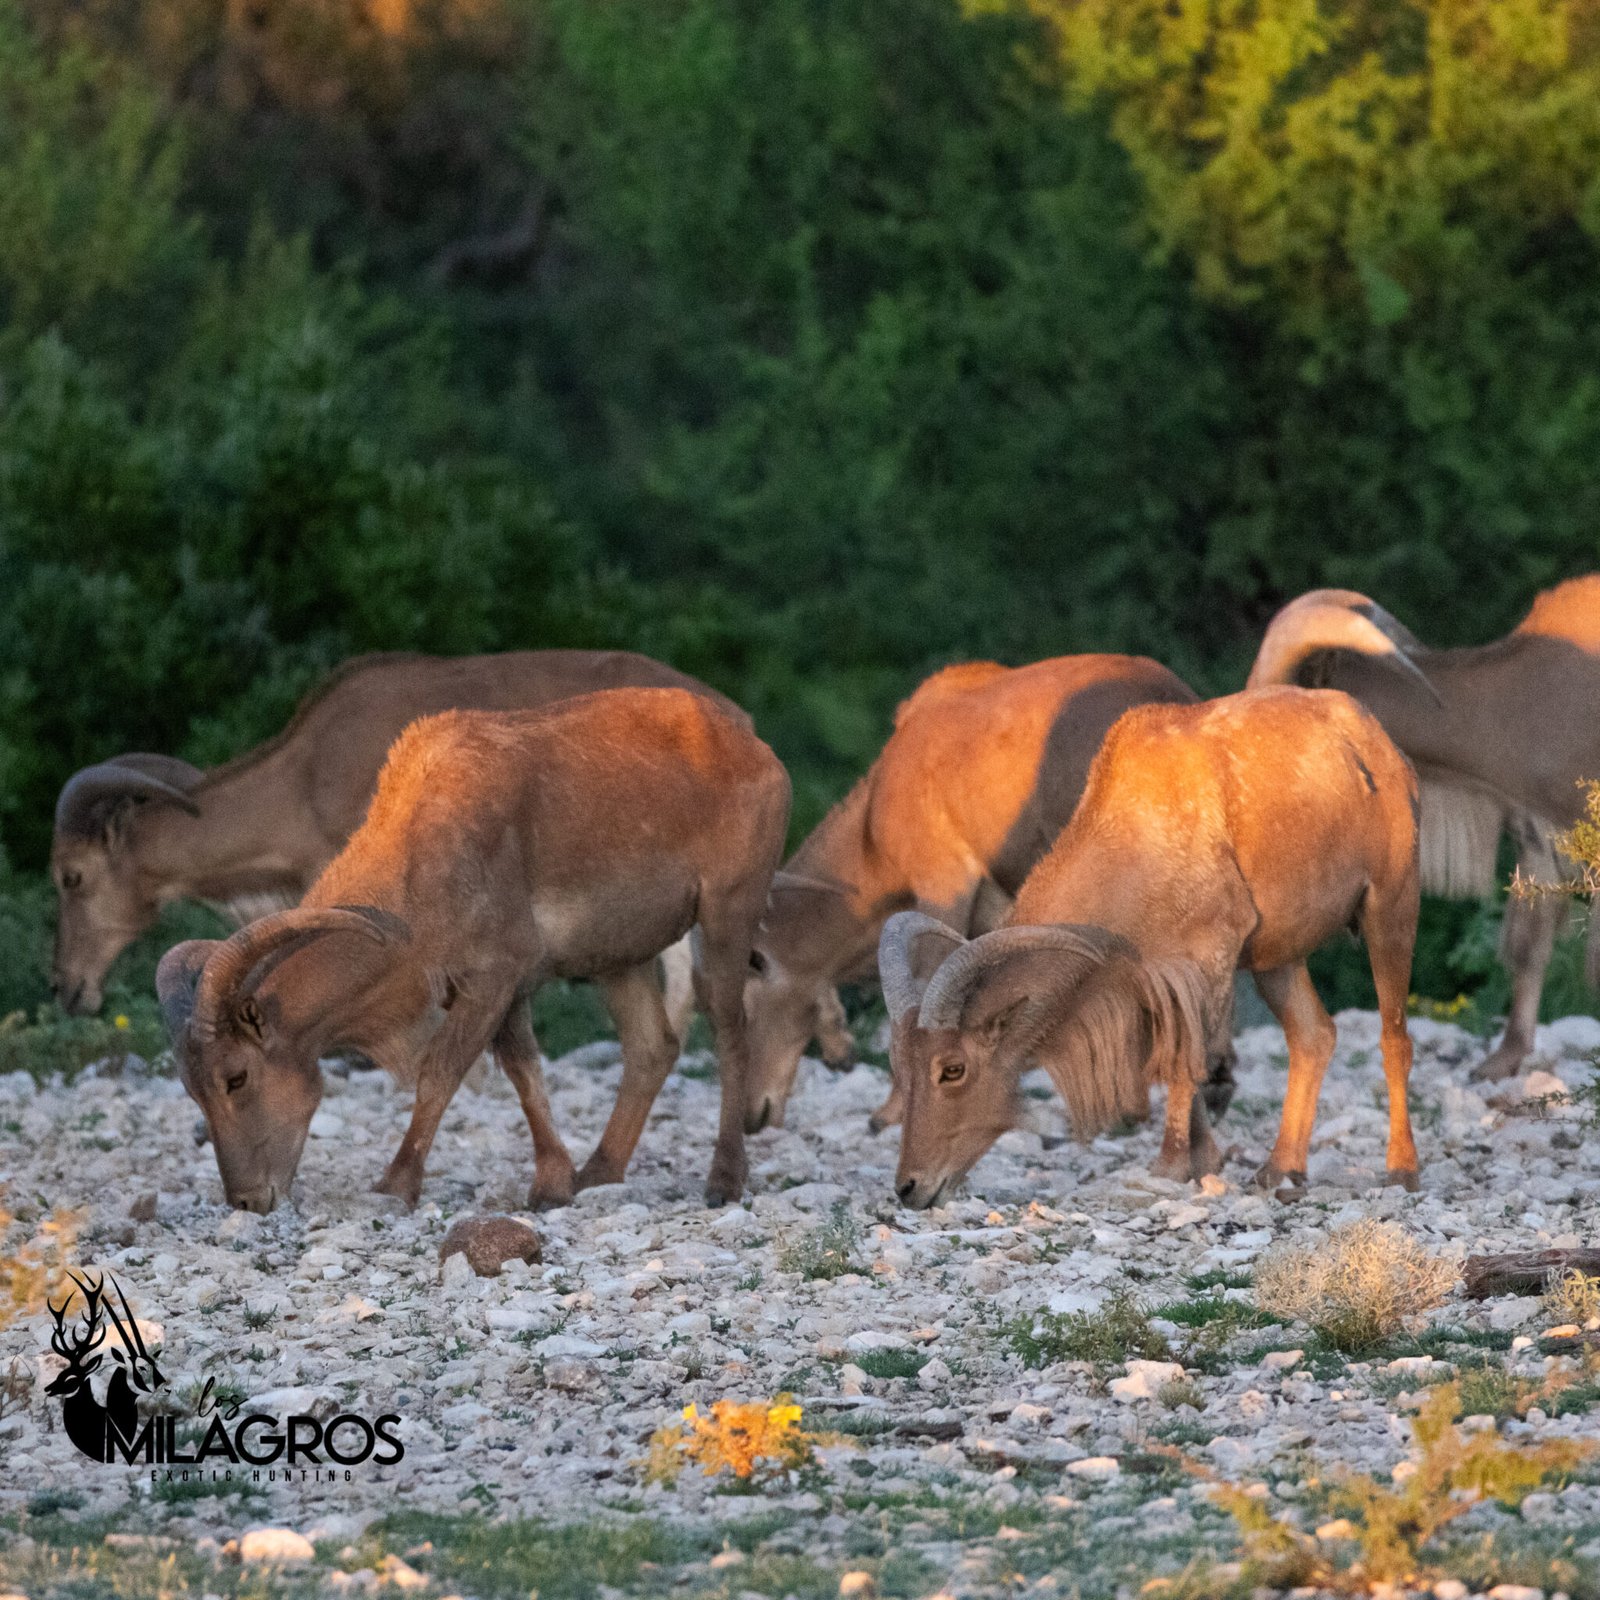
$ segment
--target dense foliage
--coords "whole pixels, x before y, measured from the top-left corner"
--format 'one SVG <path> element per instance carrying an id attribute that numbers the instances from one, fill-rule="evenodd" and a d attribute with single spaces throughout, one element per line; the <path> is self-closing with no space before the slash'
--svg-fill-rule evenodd
<path id="1" fill-rule="evenodd" d="M 1235 589 L 1337 583 L 1372 592 L 1439 642 L 1474 642 L 1500 630 L 1540 585 L 1595 565 L 1600 485 L 1590 467 L 1600 443 L 1600 271 L 1600 13 L 1582 0 L 1030 0 L 1050 26 L 1070 103 L 1100 109 L 1143 180 L 1146 216 L 1165 254 L 1191 271 L 1198 294 L 1231 314 L 1246 358 L 1234 375 L 1249 428 L 1230 445 L 1235 471 L 1228 505 L 1211 527 L 1207 569 Z"/>
<path id="2" fill-rule="evenodd" d="M 793 771 L 804 826 L 874 754 L 896 698 L 943 660 L 1115 647 L 1157 655 L 1210 691 L 1238 685 L 1261 622 L 1286 595 L 1321 581 L 1368 589 L 1435 643 L 1489 637 L 1514 621 L 1540 583 L 1594 566 L 1600 432 L 1599 113 L 1593 9 L 1572 0 L 1033 1 L 1032 9 L 919 0 L 292 0 L 262 10 L 206 0 L 0 0 L 0 822 L 13 871 L 39 871 L 55 789 L 73 766 L 126 747 L 215 761 L 270 731 L 323 669 L 353 650 L 622 642 L 669 658 L 745 701 Z M 1489 973 L 1492 926 L 1461 912 L 1429 922 L 1417 986 L 1447 997 Z M 23 881 L 6 926 L 36 927 L 37 892 Z"/>

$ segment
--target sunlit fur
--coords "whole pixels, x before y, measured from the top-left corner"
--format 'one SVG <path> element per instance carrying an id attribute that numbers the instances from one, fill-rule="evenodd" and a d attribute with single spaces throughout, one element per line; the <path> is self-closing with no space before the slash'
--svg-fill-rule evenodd
<path id="1" fill-rule="evenodd" d="M 1577 821 L 1583 808 L 1579 780 L 1600 776 L 1600 724 L 1590 712 L 1600 697 L 1600 575 L 1587 575 L 1542 592 L 1519 627 L 1498 641 L 1472 649 L 1427 649 L 1370 598 L 1348 590 L 1317 590 L 1297 598 L 1276 616 L 1263 639 L 1250 683 L 1295 683 L 1342 688 L 1366 704 L 1416 767 L 1422 787 L 1421 875 L 1425 891 L 1455 898 L 1487 897 L 1495 888 L 1499 840 L 1510 833 L 1523 874 L 1546 882 L 1570 870 L 1555 851 L 1554 837 Z M 1533 1042 L 1543 981 L 1568 905 L 1562 896 L 1510 900 L 1503 925 L 1501 955 L 1512 973 L 1512 996 L 1505 1035 L 1474 1075 L 1497 1080 L 1518 1071 Z M 1586 964 L 1590 983 L 1600 982 L 1600 919 L 1591 919 Z M 1352 641 L 1365 622 L 1383 643 Z"/>
<path id="2" fill-rule="evenodd" d="M 210 902 L 242 922 L 297 901 L 361 822 L 389 746 L 411 720 L 453 707 L 504 710 L 541 706 L 575 694 L 622 686 L 681 687 L 711 695 L 731 716 L 744 717 L 731 702 L 671 667 L 631 652 L 555 650 L 457 658 L 395 654 L 363 656 L 348 662 L 305 699 L 281 733 L 226 765 L 206 773 L 164 757 L 124 756 L 93 769 L 106 777 L 125 769 L 126 782 L 84 784 L 76 773 L 59 802 L 51 862 L 59 909 L 52 984 L 68 1011 L 92 1012 L 100 1007 L 106 973 L 123 948 L 156 920 L 162 906 L 179 898 Z M 164 791 L 147 781 L 151 766 L 168 784 Z"/>
<path id="3" fill-rule="evenodd" d="M 932 1204 L 1018 1115 L 1018 1076 L 1033 1063 L 1047 1068 L 1084 1138 L 1147 1108 L 1150 1083 L 1168 1086 L 1167 1122 L 1157 1171 L 1169 1177 L 1199 1176 L 1221 1164 L 1197 1087 L 1230 1015 L 1233 972 L 1250 969 L 1289 1037 L 1290 1077 L 1283 1123 L 1263 1181 L 1303 1177 L 1319 1088 L 1335 1033 L 1307 978 L 1304 957 L 1342 928 L 1357 927 L 1367 942 L 1378 992 L 1390 1102 L 1389 1164 L 1393 1180 L 1415 1185 L 1416 1163 L 1404 1095 L 1411 1054 L 1405 1010 L 1418 907 L 1416 789 L 1413 771 L 1371 717 L 1344 694 L 1269 688 L 1195 706 L 1149 706 L 1128 712 L 1107 735 L 1074 818 L 1025 883 L 1003 927 L 941 955 L 921 994 L 918 1011 L 893 1031 L 896 1071 L 908 1090 L 897 1191 L 911 1205 Z M 890 923 L 883 944 L 892 948 L 900 930 Z"/>
<path id="4" fill-rule="evenodd" d="M 410 1127 L 379 1188 L 415 1204 L 436 1126 L 468 1066 L 488 1047 L 517 1090 L 533 1136 L 537 1169 L 531 1204 L 564 1203 L 577 1188 L 621 1180 L 651 1105 L 678 1052 L 655 975 L 655 957 L 698 924 L 702 945 L 699 982 L 720 1050 L 724 1106 L 707 1193 L 718 1203 L 739 1195 L 746 1177 L 742 1117 L 746 1060 L 742 991 L 755 933 L 786 828 L 790 785 L 781 764 L 752 731 L 705 696 L 677 689 L 616 689 L 524 713 L 449 712 L 411 724 L 392 748 L 367 818 L 294 910 L 221 941 L 196 941 L 168 952 L 158 980 L 187 1088 L 206 1113 L 229 1200 L 263 1210 L 287 1194 L 321 1087 L 317 1059 L 338 1046 L 358 1049 L 417 1091 Z M 526 1001 L 552 976 L 596 979 L 618 1026 L 625 1066 L 616 1105 L 596 1151 L 578 1174 L 551 1122 Z"/>
<path id="5" fill-rule="evenodd" d="M 777 881 L 759 943 L 764 969 L 750 981 L 747 997 L 752 1049 L 751 1125 L 781 1121 L 799 1059 L 838 983 L 874 980 L 876 941 L 888 915 L 917 905 L 966 934 L 996 925 L 1032 867 L 1069 819 L 1104 733 L 1126 708 L 1149 702 L 1193 703 L 1195 696 L 1174 674 L 1147 658 L 1081 654 L 1010 669 L 986 661 L 951 666 L 927 679 L 898 709 L 893 734 L 865 776 L 798 849 L 786 867 L 797 882 Z M 873 1118 L 877 1127 L 900 1119 L 899 1088 Z"/>

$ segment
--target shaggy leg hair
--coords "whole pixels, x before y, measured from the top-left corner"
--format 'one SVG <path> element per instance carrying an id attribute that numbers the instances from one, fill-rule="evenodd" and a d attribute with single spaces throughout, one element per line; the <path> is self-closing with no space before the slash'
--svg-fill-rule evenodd
<path id="1" fill-rule="evenodd" d="M 1430 778 L 1421 782 L 1420 872 L 1423 891 L 1453 899 L 1485 898 L 1494 892 L 1497 849 L 1505 821 L 1503 807 L 1491 797 L 1475 789 Z"/>

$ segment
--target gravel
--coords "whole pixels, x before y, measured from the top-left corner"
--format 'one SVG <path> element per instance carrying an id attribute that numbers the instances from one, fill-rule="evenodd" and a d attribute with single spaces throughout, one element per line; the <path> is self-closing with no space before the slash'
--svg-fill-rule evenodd
<path id="1" fill-rule="evenodd" d="M 113 1271 L 161 1352 L 169 1396 L 188 1397 L 209 1377 L 245 1396 L 245 1410 L 399 1413 L 402 1463 L 266 1482 L 248 1505 L 226 1494 L 155 1506 L 165 1525 L 187 1537 L 256 1538 L 264 1560 L 292 1560 L 302 1538 L 348 1537 L 395 1508 L 585 1519 L 606 1507 L 734 1519 L 783 1505 L 818 1518 L 817 1482 L 752 1498 L 722 1496 L 693 1471 L 669 1488 L 642 1482 L 648 1436 L 692 1403 L 796 1394 L 808 1428 L 844 1431 L 822 1454 L 824 1479 L 856 1483 L 866 1461 L 875 1492 L 968 1492 L 999 1505 L 1139 1494 L 1129 1463 L 1176 1418 L 1189 1425 L 1188 1452 L 1224 1475 L 1279 1483 L 1288 1502 L 1306 1465 L 1336 1463 L 1386 1476 L 1412 1451 L 1406 1395 L 1430 1381 L 1422 1363 L 1324 1378 L 1305 1367 L 1306 1329 L 1253 1329 L 1212 1372 L 1139 1361 L 1097 1372 L 1081 1361 L 1027 1368 L 1002 1325 L 1040 1310 L 1091 1311 L 1130 1281 L 1147 1304 L 1186 1299 L 1189 1274 L 1246 1271 L 1266 1247 L 1368 1214 L 1396 1219 L 1442 1255 L 1594 1243 L 1600 1152 L 1568 1104 L 1517 1115 L 1518 1086 L 1469 1083 L 1482 1044 L 1450 1025 L 1418 1020 L 1412 1089 L 1423 1170 L 1420 1194 L 1381 1188 L 1386 1120 L 1374 1014 L 1342 1013 L 1304 1197 L 1284 1205 L 1247 1187 L 1274 1134 L 1284 1081 L 1282 1033 L 1259 1027 L 1239 1036 L 1239 1096 L 1221 1131 L 1237 1148 L 1221 1182 L 1179 1185 L 1150 1176 L 1160 1124 L 1084 1146 L 1056 1143 L 1065 1115 L 1041 1077 L 1027 1082 L 1030 1127 L 1006 1135 L 947 1206 L 921 1215 L 897 1209 L 891 1187 L 899 1134 L 867 1131 L 886 1079 L 868 1065 L 839 1076 L 805 1061 L 786 1127 L 751 1140 L 752 1193 L 743 1205 L 709 1212 L 699 1198 L 715 1130 L 717 1090 L 704 1057 L 686 1057 L 663 1091 L 625 1184 L 586 1191 L 568 1209 L 527 1217 L 530 1141 L 514 1095 L 498 1074 L 460 1092 L 443 1121 L 416 1212 L 369 1193 L 405 1127 L 408 1098 L 381 1073 L 330 1074 L 292 1205 L 264 1218 L 225 1209 L 210 1147 L 196 1142 L 194 1109 L 170 1077 L 86 1074 L 70 1085 L 0 1077 L 0 1165 L 9 1207 L 27 1224 L 60 1207 L 83 1212 L 78 1259 Z M 20 1391 L 0 1418 L 0 1511 L 48 1491 L 73 1491 L 85 1513 L 149 1515 L 150 1469 L 89 1465 L 70 1447 L 43 1387 L 57 1368 L 42 1314 L 0 1332 L 0 1364 Z M 548 1068 L 558 1123 L 579 1158 L 599 1134 L 621 1071 L 614 1047 L 590 1045 Z M 498 1212 L 523 1216 L 538 1229 L 543 1262 L 508 1259 L 492 1278 L 439 1249 L 452 1222 Z M 1588 1082 L 1600 1021 L 1572 1017 L 1539 1031 L 1539 1092 Z M 781 1266 L 809 1230 L 835 1224 L 844 1206 L 858 1229 L 851 1272 L 813 1280 Z M 1468 1330 L 1540 1331 L 1541 1302 L 1527 1297 L 1479 1305 L 1453 1300 L 1431 1319 Z M 1580 1484 L 1529 1502 L 1542 1522 L 1590 1512 L 1599 1490 Z M 1585 1413 L 1534 1426 L 1600 1440 L 1600 1425 Z M 1176 1377 L 1205 1401 L 1168 1412 L 1159 1396 Z M 1505 1359 L 1540 1374 L 1551 1362 L 1531 1340 Z M 811 1523 L 816 1539 L 844 1548 L 833 1515 Z M 1160 1516 L 1195 1492 L 1163 1486 Z"/>

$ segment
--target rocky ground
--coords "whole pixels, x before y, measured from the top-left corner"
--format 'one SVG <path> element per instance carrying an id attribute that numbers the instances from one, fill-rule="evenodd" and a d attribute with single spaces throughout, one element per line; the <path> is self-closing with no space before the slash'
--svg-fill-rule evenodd
<path id="1" fill-rule="evenodd" d="M 701 1205 L 717 1089 L 706 1060 L 687 1056 L 664 1090 L 625 1185 L 585 1192 L 571 1208 L 536 1218 L 544 1261 L 483 1279 L 438 1246 L 452 1220 L 520 1208 L 530 1175 L 529 1137 L 510 1090 L 497 1076 L 458 1095 L 437 1138 L 421 1207 L 409 1216 L 366 1192 L 404 1129 L 406 1098 L 378 1073 L 332 1077 L 302 1163 L 297 1205 L 265 1218 L 230 1212 L 180 1086 L 136 1067 L 40 1086 L 23 1073 L 0 1079 L 0 1161 L 15 1247 L 55 1207 L 83 1212 L 76 1259 L 114 1272 L 160 1346 L 168 1402 L 182 1413 L 208 1378 L 248 1410 L 398 1412 L 403 1462 L 261 1483 L 88 1463 L 61 1434 L 44 1316 L 22 1317 L 0 1336 L 0 1581 L 22 1594 L 339 1593 L 394 1587 L 467 1595 L 744 1594 L 1080 1594 L 1220 1594 L 1261 1581 L 1215 1488 L 1227 1480 L 1349 1566 L 1329 1491 L 1342 1469 L 1402 1483 L 1417 1454 L 1410 1422 L 1434 1383 L 1454 1374 L 1487 1398 L 1466 1425 L 1519 1441 L 1600 1437 L 1600 1391 L 1577 1349 L 1553 1353 L 1538 1337 L 1553 1321 L 1536 1298 L 1447 1303 L 1409 1338 L 1354 1360 L 1254 1311 L 1248 1275 L 1263 1250 L 1361 1216 L 1393 1218 L 1441 1255 L 1595 1242 L 1600 1150 L 1579 1107 L 1549 1097 L 1588 1083 L 1600 1022 L 1576 1017 L 1541 1030 L 1532 1107 L 1491 1106 L 1467 1075 L 1483 1046 L 1453 1026 L 1417 1020 L 1413 1105 L 1424 1169 L 1420 1194 L 1380 1189 L 1386 1114 L 1373 1015 L 1344 1013 L 1306 1193 L 1285 1205 L 1246 1186 L 1273 1135 L 1284 1078 L 1282 1033 L 1261 1027 L 1240 1036 L 1240 1094 L 1224 1126 L 1238 1160 L 1203 1188 L 1151 1178 L 1155 1128 L 1074 1146 L 1043 1081 L 1028 1087 L 1036 1129 L 1010 1134 L 975 1170 L 961 1199 L 927 1214 L 899 1211 L 890 1191 L 898 1137 L 865 1126 L 886 1081 L 871 1065 L 837 1076 L 807 1061 L 784 1129 L 753 1140 L 751 1198 L 719 1213 Z M 1439 1594 L 1600 1593 L 1600 1470 L 1580 1464 L 1566 1486 L 1534 1493 L 1517 1513 L 1475 1508 L 1431 1554 Z M 649 1435 L 694 1405 L 790 1392 L 821 1442 L 808 1468 L 760 1489 L 688 1470 L 672 1486 L 645 1481 Z M 600 1043 L 556 1061 L 549 1073 L 559 1120 L 578 1150 L 597 1136 L 619 1074 L 614 1047 Z"/>

